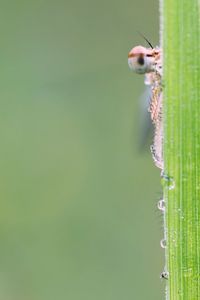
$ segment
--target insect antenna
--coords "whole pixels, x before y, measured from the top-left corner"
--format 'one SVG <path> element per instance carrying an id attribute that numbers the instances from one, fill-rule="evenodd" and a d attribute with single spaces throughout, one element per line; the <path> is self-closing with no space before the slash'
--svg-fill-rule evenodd
<path id="1" fill-rule="evenodd" d="M 142 33 L 138 31 L 138 32 L 140 35 L 140 37 L 141 35 L 144 39 L 152 49 L 154 48 L 152 44 L 150 42 Z"/>

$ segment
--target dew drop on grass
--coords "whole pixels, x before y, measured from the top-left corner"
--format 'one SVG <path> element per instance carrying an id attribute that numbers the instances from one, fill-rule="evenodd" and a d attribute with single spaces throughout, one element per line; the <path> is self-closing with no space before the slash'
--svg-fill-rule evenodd
<path id="1" fill-rule="evenodd" d="M 163 279 L 164 279 L 168 280 L 169 276 L 169 272 L 165 270 L 160 274 L 160 278 Z"/>
<path id="2" fill-rule="evenodd" d="M 164 199 L 160 199 L 158 202 L 157 206 L 160 211 L 164 212 L 165 210 L 165 203 Z"/>
<path id="3" fill-rule="evenodd" d="M 161 240 L 160 243 L 161 248 L 165 249 L 166 247 L 166 239 L 165 238 Z"/>
<path id="4" fill-rule="evenodd" d="M 165 171 L 161 171 L 161 177 L 164 181 L 164 185 L 169 189 L 167 190 L 171 190 L 175 189 L 175 182 L 173 178 L 174 177 L 169 176 L 165 173 L 163 172 Z"/>

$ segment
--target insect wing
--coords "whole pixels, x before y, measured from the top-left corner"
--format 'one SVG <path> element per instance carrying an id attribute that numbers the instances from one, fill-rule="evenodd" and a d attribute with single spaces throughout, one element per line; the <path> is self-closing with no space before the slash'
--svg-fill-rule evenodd
<path id="1" fill-rule="evenodd" d="M 148 148 L 149 150 L 149 144 L 152 138 L 153 132 L 153 125 L 151 119 L 151 117 L 148 111 L 148 110 L 151 100 L 152 95 L 151 88 L 150 86 L 146 86 L 144 93 L 143 93 L 139 99 L 140 110 L 139 119 L 139 126 L 138 141 L 139 151 L 142 152 L 147 150 Z"/>

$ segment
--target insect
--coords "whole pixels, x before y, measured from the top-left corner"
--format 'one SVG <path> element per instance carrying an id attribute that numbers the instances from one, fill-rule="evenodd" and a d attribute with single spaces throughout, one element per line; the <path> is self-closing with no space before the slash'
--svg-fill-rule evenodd
<path id="1" fill-rule="evenodd" d="M 163 157 L 162 144 L 163 136 L 162 113 L 162 66 L 161 57 L 162 53 L 159 47 L 154 48 L 148 40 L 144 37 L 148 44 L 149 44 L 150 48 L 146 48 L 142 46 L 137 46 L 131 49 L 131 50 L 128 54 L 128 64 L 131 70 L 138 74 L 145 74 L 145 84 L 150 85 L 151 89 L 151 99 L 148 111 L 150 112 L 151 119 L 154 126 L 154 135 L 153 144 L 151 147 L 151 151 L 154 162 L 157 167 L 163 170 Z"/>

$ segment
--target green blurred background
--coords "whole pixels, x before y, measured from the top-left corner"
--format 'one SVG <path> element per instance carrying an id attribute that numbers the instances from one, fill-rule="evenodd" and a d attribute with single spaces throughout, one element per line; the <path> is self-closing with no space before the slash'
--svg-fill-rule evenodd
<path id="1" fill-rule="evenodd" d="M 9 1 L 2 0 L 0 14 L 0 187 L 1 191 L 0 262 L 0 300 L 41 300 L 45 299 L 94 300 L 150 299 L 154 300 L 164 298 L 164 283 L 160 282 L 159 276 L 164 264 L 159 242 L 162 236 L 162 219 L 156 207 L 161 191 L 159 171 L 153 164 L 148 143 L 143 154 L 138 150 L 140 97 L 144 89 L 143 76 L 138 76 L 130 72 L 127 63 L 127 53 L 136 44 L 146 44 L 137 31 L 147 36 L 154 45 L 158 44 L 159 20 L 157 0 L 94 1 L 90 0 L 65 1 L 61 0 Z"/>

